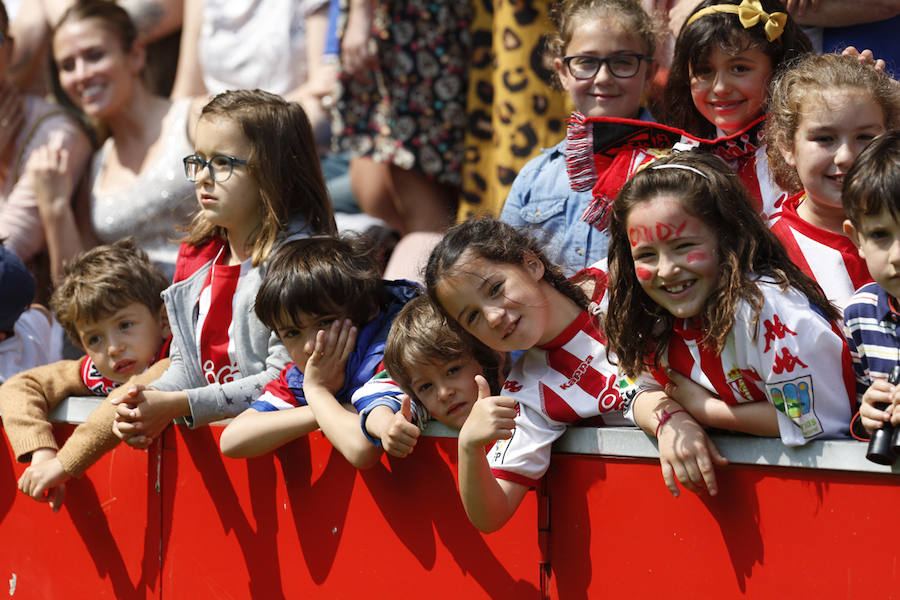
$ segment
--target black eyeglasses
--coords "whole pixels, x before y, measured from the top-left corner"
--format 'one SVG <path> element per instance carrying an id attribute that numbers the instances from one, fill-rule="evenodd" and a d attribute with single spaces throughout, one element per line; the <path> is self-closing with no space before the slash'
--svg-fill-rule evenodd
<path id="1" fill-rule="evenodd" d="M 631 78 L 638 72 L 642 60 L 649 62 L 653 60 L 650 56 L 628 52 L 623 52 L 604 57 L 589 55 L 576 55 L 564 57 L 563 61 L 572 76 L 577 79 L 582 80 L 590 79 L 596 76 L 601 67 L 605 63 L 611 74 L 618 78 Z"/>
<path id="2" fill-rule="evenodd" d="M 235 163 L 243 165 L 247 165 L 247 161 L 230 156 L 221 154 L 213 156 L 207 161 L 197 154 L 187 156 L 183 159 L 185 174 L 186 178 L 190 181 L 195 182 L 199 179 L 202 169 L 208 167 L 212 179 L 217 182 L 226 182 L 232 175 Z"/>

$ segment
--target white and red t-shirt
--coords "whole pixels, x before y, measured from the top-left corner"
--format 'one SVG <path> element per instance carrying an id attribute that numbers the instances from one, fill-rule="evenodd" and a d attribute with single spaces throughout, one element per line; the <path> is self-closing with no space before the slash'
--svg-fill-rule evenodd
<path id="1" fill-rule="evenodd" d="M 857 289 L 873 281 L 865 261 L 847 236 L 822 229 L 803 220 L 797 213 L 797 207 L 805 198 L 805 192 L 790 198 L 783 206 L 780 218 L 770 225 L 772 231 L 784 246 L 793 262 L 806 274 L 814 279 L 822 288 L 827 298 L 841 309 L 846 305 Z"/>
<path id="2" fill-rule="evenodd" d="M 235 292 L 242 277 L 252 269 L 251 258 L 238 265 L 224 265 L 225 249 L 223 246 L 216 257 L 209 271 L 198 301 L 197 337 L 200 362 L 207 383 L 227 383 L 242 378 L 236 357 L 233 337 L 234 305 Z M 236 318 L 246 318 L 239 314 Z"/>
<path id="3" fill-rule="evenodd" d="M 622 415 L 625 397 L 636 384 L 624 383 L 625 388 L 621 389 L 616 367 L 607 360 L 605 336 L 596 328 L 594 312 L 602 313 L 606 306 L 606 274 L 595 266 L 586 271 L 596 282 L 591 310 L 583 310 L 560 335 L 547 344 L 527 350 L 512 368 L 500 394 L 517 399 L 516 426 L 510 439 L 497 441 L 488 453 L 488 460 L 495 477 L 531 486 L 535 485 L 548 468 L 552 443 L 563 434 L 567 426 L 575 422 L 600 416 L 605 425 L 631 425 Z"/>
<path id="4" fill-rule="evenodd" d="M 793 288 L 782 290 L 780 286 L 767 280 L 759 280 L 757 284 L 764 297 L 762 309 L 755 324 L 752 320 L 752 307 L 744 301 L 738 308 L 733 327 L 720 354 L 699 345 L 704 332 L 685 327 L 683 320 L 676 320 L 675 335 L 670 339 L 665 360 L 669 367 L 716 394 L 728 404 L 769 400 L 777 409 L 781 439 L 787 446 L 801 445 L 812 439 L 849 436 L 849 426 L 855 401 L 855 381 L 849 351 L 840 327 L 823 317 L 802 293 Z M 663 385 L 669 382 L 662 372 L 655 372 L 657 379 Z"/>
<path id="5" fill-rule="evenodd" d="M 80 372 L 83 383 L 90 391 L 94 396 L 105 396 L 112 392 L 112 391 L 121 384 L 102 375 L 90 356 L 85 356 L 82 361 Z M 168 356 L 171 337 L 169 337 L 163 343 L 158 350 L 151 364 L 153 364 Z"/>

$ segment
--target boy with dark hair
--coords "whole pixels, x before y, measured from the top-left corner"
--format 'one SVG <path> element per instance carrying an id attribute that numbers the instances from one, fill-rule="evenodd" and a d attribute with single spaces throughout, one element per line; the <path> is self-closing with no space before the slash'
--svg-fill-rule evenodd
<path id="1" fill-rule="evenodd" d="M 255 457 L 320 428 L 333 445 L 356 467 L 370 467 L 380 456 L 381 425 L 401 409 L 400 389 L 384 376 L 382 362 L 385 340 L 395 315 L 420 290 L 408 281 L 382 281 L 370 246 L 363 238 L 332 238 L 319 236 L 287 242 L 272 257 L 257 296 L 255 310 L 260 320 L 279 335 L 293 362 L 284 369 L 279 378 L 267 385 L 259 399 L 230 423 L 222 434 L 219 445 L 225 455 L 237 458 Z"/>
<path id="2" fill-rule="evenodd" d="M 897 330 L 900 319 L 900 184 L 900 131 L 893 131 L 875 138 L 859 156 L 843 180 L 842 202 L 848 218 L 844 223 L 844 229 L 866 262 L 874 281 L 858 289 L 844 310 L 845 331 L 856 375 L 860 422 L 870 433 L 888 422 L 900 427 L 900 393 L 886 381 L 892 367 L 900 362 L 900 334 Z M 875 406 L 883 403 L 888 407 L 882 410 Z"/>
<path id="3" fill-rule="evenodd" d="M 77 477 L 120 441 L 111 431 L 116 409 L 105 401 L 73 433 L 60 449 L 57 444 L 47 414 L 68 396 L 106 396 L 121 384 L 142 373 L 166 355 L 169 327 L 160 293 L 168 284 L 167 280 L 130 238 L 107 246 L 99 246 L 80 255 L 67 267 L 66 276 L 51 298 L 51 307 L 68 335 L 88 355 L 78 360 L 64 360 L 31 369 L 11 378 L 0 387 L 0 412 L 10 444 L 18 461 L 31 463 L 19 480 L 19 489 L 36 500 L 49 501 L 55 512 L 62 504 L 62 484 L 72 476 Z"/>

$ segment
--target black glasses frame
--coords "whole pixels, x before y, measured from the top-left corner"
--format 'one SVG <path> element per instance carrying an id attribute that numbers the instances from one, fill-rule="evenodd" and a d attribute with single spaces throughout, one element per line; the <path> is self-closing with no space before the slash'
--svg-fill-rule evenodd
<path id="1" fill-rule="evenodd" d="M 243 165 L 247 164 L 248 160 L 239 159 L 228 155 L 218 154 L 211 157 L 208 161 L 203 159 L 200 155 L 193 154 L 185 157 L 183 160 L 185 175 L 189 181 L 196 182 L 203 168 L 208 168 L 211 178 L 215 181 L 219 183 L 227 181 L 233 173 L 235 163 Z M 228 173 L 222 178 L 217 177 L 212 163 L 218 159 L 226 159 L 228 163 Z M 196 174 L 192 177 L 190 172 L 192 169 L 191 164 L 194 163 L 200 165 L 196 170 Z"/>
<path id="2" fill-rule="evenodd" d="M 563 61 L 571 75 L 576 79 L 581 80 L 593 79 L 605 63 L 610 73 L 615 77 L 624 79 L 632 77 L 640 70 L 641 61 L 652 62 L 653 58 L 649 56 L 637 53 L 629 52 L 621 52 L 605 57 L 601 57 L 593 55 L 573 55 L 564 57 Z M 576 59 L 593 59 L 596 63 L 596 68 L 588 75 L 576 75 L 572 68 L 571 62 Z M 618 68 L 613 66 L 616 59 L 623 57 L 633 58 L 637 59 L 633 68 L 624 71 Z"/>

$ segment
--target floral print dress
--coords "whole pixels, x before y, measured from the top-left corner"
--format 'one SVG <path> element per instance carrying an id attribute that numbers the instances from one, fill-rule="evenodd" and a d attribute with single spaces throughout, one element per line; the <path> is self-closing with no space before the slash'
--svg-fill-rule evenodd
<path id="1" fill-rule="evenodd" d="M 340 74 L 332 124 L 336 149 L 423 173 L 441 183 L 460 186 L 466 121 L 467 68 L 469 49 L 469 3 L 456 0 L 378 2 L 375 13 L 372 33 L 378 49 L 380 68 L 365 82 Z M 346 2 L 342 2 L 342 22 L 346 20 Z"/>

